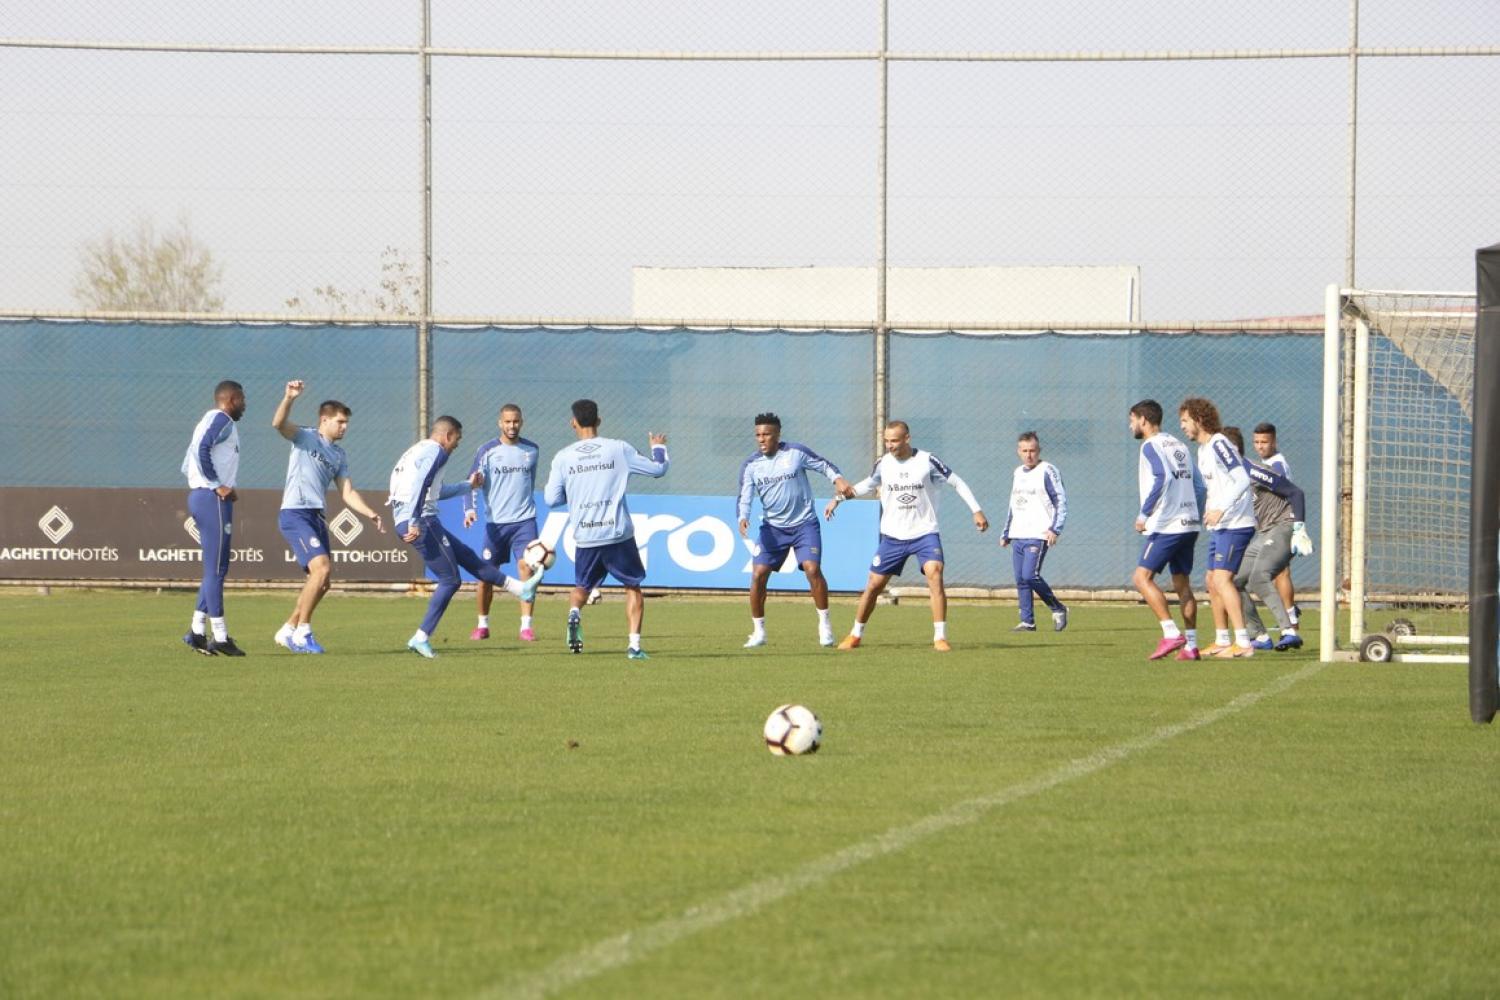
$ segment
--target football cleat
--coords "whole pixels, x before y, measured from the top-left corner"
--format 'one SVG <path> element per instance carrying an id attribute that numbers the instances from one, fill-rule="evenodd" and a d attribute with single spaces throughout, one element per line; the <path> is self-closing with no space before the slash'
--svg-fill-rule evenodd
<path id="1" fill-rule="evenodd" d="M 237 646 L 231 637 L 226 636 L 226 640 L 220 641 L 210 639 L 207 643 L 207 650 L 212 655 L 219 655 L 235 657 L 241 657 L 247 654 Z"/>
<path id="2" fill-rule="evenodd" d="M 951 652 L 951 644 L 944 638 L 935 638 L 933 645 L 936 652 Z"/>
<path id="3" fill-rule="evenodd" d="M 1268 634 L 1262 633 L 1253 640 L 1252 647 L 1257 650 L 1269 650 L 1273 649 L 1273 643 Z"/>
<path id="4" fill-rule="evenodd" d="M 1232 651 L 1235 647 L 1232 645 L 1222 645 L 1217 642 L 1200 650 L 1203 657 L 1217 657 L 1228 651 Z"/>
<path id="5" fill-rule="evenodd" d="M 1212 654 L 1217 658 L 1225 659 L 1248 658 L 1253 656 L 1255 651 L 1254 646 L 1235 646 L 1222 647 L 1219 651 Z"/>
<path id="6" fill-rule="evenodd" d="M 1021 633 L 1028 633 L 1037 631 L 1034 623 L 1024 622 L 1020 622 L 1009 631 Z"/>
<path id="7" fill-rule="evenodd" d="M 284 624 L 275 634 L 274 641 L 280 646 L 292 652 L 300 652 L 294 642 L 294 629 Z"/>
<path id="8" fill-rule="evenodd" d="M 627 658 L 631 660 L 647 660 L 651 657 L 642 649 L 627 649 Z"/>
<path id="9" fill-rule="evenodd" d="M 748 636 L 743 648 L 754 648 L 766 645 L 766 634 L 762 632 L 757 632 Z"/>
<path id="10" fill-rule="evenodd" d="M 831 628 L 824 628 L 819 630 L 819 645 L 825 647 L 832 647 L 836 645 L 837 641 L 835 634 Z"/>
<path id="11" fill-rule="evenodd" d="M 1179 661 L 1197 661 L 1201 659 L 1200 651 L 1196 648 L 1192 648 L 1184 647 L 1177 652 L 1175 659 Z"/>
<path id="12" fill-rule="evenodd" d="M 419 640 L 414 637 L 407 642 L 407 648 L 413 652 L 425 658 L 432 659 L 436 657 L 429 641 L 425 640 Z"/>
<path id="13" fill-rule="evenodd" d="M 861 642 L 861 637 L 850 634 L 838 643 L 837 648 L 840 650 L 852 650 L 858 648 Z"/>
<path id="14" fill-rule="evenodd" d="M 568 648 L 571 653 L 580 654 L 583 648 L 583 636 L 581 624 L 581 617 L 576 609 L 569 613 L 566 630 L 566 639 Z"/>
<path id="15" fill-rule="evenodd" d="M 536 641 L 536 636 L 534 630 L 528 627 L 519 630 L 518 637 L 520 641 L 531 642 Z"/>
<path id="16" fill-rule="evenodd" d="M 293 648 L 298 652 L 312 654 L 322 654 L 326 652 L 324 648 L 320 645 L 313 634 L 309 633 L 301 643 L 296 644 Z"/>
<path id="17" fill-rule="evenodd" d="M 1061 606 L 1052 612 L 1052 618 L 1054 627 L 1054 631 L 1059 632 L 1065 630 L 1068 624 L 1068 610 L 1066 606 Z"/>
<path id="18" fill-rule="evenodd" d="M 1303 647 L 1303 639 L 1296 633 L 1284 633 L 1279 639 L 1273 648 L 1278 652 L 1287 651 Z"/>
<path id="19" fill-rule="evenodd" d="M 207 636 L 191 632 L 182 636 L 182 641 L 193 651 L 201 654 L 211 656 L 216 654 L 208 648 L 208 643 Z"/>
<path id="20" fill-rule="evenodd" d="M 1185 636 L 1179 635 L 1171 638 L 1162 638 L 1152 653 L 1148 656 L 1148 660 L 1157 660 L 1163 658 L 1173 652 L 1186 646 L 1187 640 Z"/>
<path id="21" fill-rule="evenodd" d="M 475 641 L 486 640 L 490 638 L 490 630 L 486 627 L 476 627 L 471 633 L 469 637 L 471 641 Z"/>
<path id="22" fill-rule="evenodd" d="M 521 592 L 518 599 L 523 603 L 534 603 L 536 593 L 542 581 L 545 571 L 543 567 L 537 567 L 528 580 L 521 582 Z"/>

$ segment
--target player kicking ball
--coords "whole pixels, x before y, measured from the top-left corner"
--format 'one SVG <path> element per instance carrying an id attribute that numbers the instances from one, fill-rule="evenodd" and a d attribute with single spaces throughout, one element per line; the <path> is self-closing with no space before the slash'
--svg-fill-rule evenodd
<path id="1" fill-rule="evenodd" d="M 419 554 L 437 582 L 421 625 L 406 644 L 409 650 L 427 659 L 436 657 L 429 641 L 453 596 L 461 587 L 460 567 L 479 579 L 501 586 L 523 603 L 532 602 L 544 575 L 541 567 L 524 583 L 508 576 L 476 554 L 442 525 L 436 507 L 437 500 L 459 495 L 481 485 L 482 479 L 477 473 L 464 483 L 444 486 L 441 471 L 462 437 L 462 424 L 452 416 L 440 416 L 432 425 L 430 436 L 407 449 L 393 469 L 390 482 L 390 497 L 396 533 Z"/>
<path id="2" fill-rule="evenodd" d="M 934 627 L 933 649 L 942 653 L 952 650 L 946 635 L 946 595 L 943 582 L 944 563 L 940 536 L 935 487 L 946 482 L 954 488 L 971 510 L 977 531 L 984 532 L 990 525 L 968 485 L 934 455 L 911 447 L 909 427 L 904 421 L 889 421 L 882 433 L 886 454 L 877 462 L 870 476 L 853 487 L 853 496 L 866 496 L 881 488 L 880 541 L 866 587 L 860 596 L 853 631 L 838 644 L 841 651 L 859 648 L 864 630 L 879 596 L 892 576 L 900 574 L 908 559 L 915 556 L 928 583 Z M 830 520 L 843 497 L 835 497 L 824 510 Z"/>

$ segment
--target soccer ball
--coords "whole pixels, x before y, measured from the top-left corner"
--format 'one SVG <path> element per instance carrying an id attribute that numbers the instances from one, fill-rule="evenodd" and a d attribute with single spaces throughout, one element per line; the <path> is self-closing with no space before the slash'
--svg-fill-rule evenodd
<path id="1" fill-rule="evenodd" d="M 549 569 L 554 565 L 556 557 L 554 550 L 543 541 L 536 539 L 527 544 L 522 554 L 522 558 L 532 569 Z"/>
<path id="2" fill-rule="evenodd" d="M 817 752 L 821 744 L 822 734 L 822 722 L 808 707 L 796 704 L 786 704 L 775 709 L 766 720 L 763 731 L 767 749 L 774 755 L 799 755 Z"/>

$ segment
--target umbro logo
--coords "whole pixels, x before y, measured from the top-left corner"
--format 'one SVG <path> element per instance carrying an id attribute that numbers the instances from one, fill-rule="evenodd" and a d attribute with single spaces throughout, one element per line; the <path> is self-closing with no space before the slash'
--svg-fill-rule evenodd
<path id="1" fill-rule="evenodd" d="M 916 496 L 910 493 L 905 493 L 898 496 L 897 499 L 903 504 L 913 504 L 917 498 Z"/>
<path id="2" fill-rule="evenodd" d="M 185 530 L 195 542 L 201 544 L 201 539 L 199 529 L 194 518 L 190 516 L 182 523 Z"/>
<path id="3" fill-rule="evenodd" d="M 350 509 L 346 508 L 329 523 L 329 530 L 340 543 L 346 546 L 360 535 L 364 527 Z"/>
<path id="4" fill-rule="evenodd" d="M 578 446 L 577 450 L 580 454 L 589 455 L 599 450 L 602 446 L 595 442 L 589 442 Z"/>
<path id="5" fill-rule="evenodd" d="M 38 526 L 49 540 L 55 544 L 68 535 L 74 527 L 74 522 L 56 505 L 46 512 L 38 522 Z"/>

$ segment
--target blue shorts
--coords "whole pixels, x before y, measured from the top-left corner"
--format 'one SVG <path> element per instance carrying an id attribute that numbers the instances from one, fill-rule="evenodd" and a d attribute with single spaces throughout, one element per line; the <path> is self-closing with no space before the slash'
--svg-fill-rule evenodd
<path id="1" fill-rule="evenodd" d="M 753 560 L 755 565 L 766 565 L 776 569 L 783 564 L 789 551 L 795 550 L 798 565 L 808 562 L 821 564 L 821 532 L 818 518 L 814 517 L 801 524 L 788 528 L 776 527 L 763 522 L 760 527 L 760 552 Z"/>
<path id="2" fill-rule="evenodd" d="M 1170 564 L 1171 575 L 1190 575 L 1194 565 L 1194 552 L 1198 536 L 1197 532 L 1179 533 L 1153 533 L 1147 536 L 1138 565 L 1148 570 L 1154 576 Z"/>
<path id="3" fill-rule="evenodd" d="M 282 535 L 301 566 L 305 571 L 313 559 L 321 556 L 331 558 L 330 538 L 323 510 L 314 508 L 281 509 L 278 518 L 278 526 Z"/>
<path id="4" fill-rule="evenodd" d="M 1237 573 L 1256 530 L 1252 527 L 1238 529 L 1209 531 L 1208 570 L 1225 570 L 1231 573 Z"/>
<path id="5" fill-rule="evenodd" d="M 634 537 L 599 547 L 578 547 L 575 551 L 575 586 L 590 591 L 603 581 L 607 573 L 627 587 L 638 587 L 645 578 L 645 570 Z"/>
<path id="6" fill-rule="evenodd" d="M 505 563 L 519 563 L 520 556 L 528 544 L 539 537 L 534 517 L 523 520 L 504 524 L 486 522 L 485 529 L 486 545 L 480 556 L 497 567 Z"/>
<path id="7" fill-rule="evenodd" d="M 917 556 L 919 571 L 928 561 L 943 562 L 942 546 L 939 534 L 935 532 L 917 538 L 906 540 L 895 539 L 881 534 L 877 551 L 872 561 L 872 573 L 888 576 L 900 574 L 909 556 Z"/>

